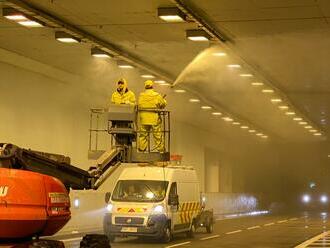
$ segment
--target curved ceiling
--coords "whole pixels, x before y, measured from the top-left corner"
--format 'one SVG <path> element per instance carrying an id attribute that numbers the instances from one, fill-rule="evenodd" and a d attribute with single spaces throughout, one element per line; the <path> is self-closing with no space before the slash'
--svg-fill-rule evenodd
<path id="1" fill-rule="evenodd" d="M 316 128 L 328 132 L 330 86 L 326 66 L 330 51 L 329 41 L 330 37 L 328 21 L 328 15 L 330 11 L 330 2 L 325 0 L 264 1 L 260 0 L 231 0 L 184 1 L 187 5 L 192 5 L 200 15 L 206 18 L 210 23 L 230 36 L 233 42 L 230 46 L 231 51 L 208 42 L 192 42 L 185 39 L 185 30 L 197 27 L 195 23 L 165 23 L 157 17 L 157 7 L 172 6 L 172 1 L 156 0 L 125 1 L 125 5 L 119 0 L 114 1 L 102 0 L 97 1 L 77 0 L 68 1 L 62 0 L 43 1 L 31 0 L 29 3 L 63 20 L 113 44 L 147 62 L 160 68 L 174 78 L 178 78 L 176 87 L 182 87 L 190 91 L 193 97 L 197 97 L 220 112 L 227 112 L 240 121 L 267 134 L 274 139 L 288 141 L 319 141 L 324 139 L 312 135 L 270 101 L 271 96 L 261 92 L 261 88 L 251 86 L 251 80 L 260 80 L 259 76 L 255 79 L 239 77 L 239 73 L 251 73 L 244 66 L 238 70 L 227 68 L 228 64 L 242 62 L 236 60 L 237 56 L 231 56 L 232 51 L 264 77 L 279 91 L 280 97 L 289 101 L 303 117 L 311 120 Z M 83 56 L 87 56 L 88 50 L 83 55 L 80 48 L 54 42 L 53 29 L 27 29 L 0 18 L 0 43 L 2 47 L 48 63 L 56 67 L 73 72 L 78 72 L 76 61 L 84 62 Z M 225 49 L 228 56 L 224 57 L 213 56 L 213 52 Z M 69 55 L 65 64 L 58 55 Z M 201 119 L 214 117 L 203 113 Z M 180 115 L 189 115 L 184 111 L 180 111 Z M 191 98 L 186 96 L 186 102 Z"/>

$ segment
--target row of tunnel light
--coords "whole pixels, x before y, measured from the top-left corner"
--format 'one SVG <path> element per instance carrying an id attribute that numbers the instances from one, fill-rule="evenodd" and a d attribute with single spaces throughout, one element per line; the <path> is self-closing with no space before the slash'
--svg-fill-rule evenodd
<path id="1" fill-rule="evenodd" d="M 310 133 L 315 136 L 322 136 L 322 133 L 320 132 L 315 128 L 307 121 L 303 118 L 298 115 L 294 110 L 290 109 L 289 104 L 285 103 L 285 102 L 281 97 L 277 96 L 275 90 L 270 87 L 265 85 L 263 82 L 251 80 L 251 86 L 256 87 L 260 87 L 262 93 L 270 95 L 270 101 L 277 106 L 279 110 L 283 111 L 284 114 L 289 117 L 292 117 L 292 120 L 296 122 Z M 254 78 L 254 75 L 249 73 L 240 73 L 239 76 L 245 78 Z M 228 64 L 227 67 L 233 69 L 240 69 L 242 65 L 236 64 Z M 213 53 L 214 56 L 224 57 L 228 55 L 227 54 L 223 52 L 216 52 L 218 53 Z"/>
<path id="2" fill-rule="evenodd" d="M 286 104 L 284 100 L 280 97 L 276 96 L 276 94 L 275 90 L 270 87 L 264 86 L 266 85 L 262 82 L 258 81 L 251 81 L 251 86 L 255 87 L 259 87 L 261 88 L 261 92 L 270 95 L 270 101 L 274 104 L 287 116 L 292 117 L 293 121 L 297 122 L 299 125 L 303 127 L 315 136 L 322 136 L 322 133 L 320 132 L 305 120 L 302 117 L 298 116 L 296 112 L 291 109 L 290 110 L 289 104 Z M 236 69 L 240 69 L 242 65 L 236 64 L 230 64 L 226 66 L 229 68 Z M 253 74 L 247 73 L 241 73 L 239 74 L 241 77 L 250 78 L 254 78 Z M 218 52 L 213 54 L 214 56 L 218 56 L 222 57 L 226 56 L 226 53 L 222 52 Z"/>
<path id="3" fill-rule="evenodd" d="M 21 25 L 30 28 L 35 28 L 46 27 L 45 23 L 35 18 L 13 8 L 2 8 L 3 17 L 4 17 Z M 55 31 L 55 40 L 65 43 L 81 43 L 81 38 L 67 32 L 63 31 Z M 103 49 L 95 46 L 91 48 L 91 55 L 98 58 L 111 58 L 114 57 Z M 123 60 L 116 59 L 116 61 L 119 68 L 126 69 L 131 69 L 136 68 L 131 64 Z M 143 78 L 150 79 L 154 79 L 155 76 L 144 71 L 141 76 Z M 163 85 L 171 85 L 164 80 L 155 80 L 156 83 Z"/>
<path id="4" fill-rule="evenodd" d="M 3 8 L 3 16 L 8 19 L 26 27 L 45 27 L 44 23 L 13 8 Z M 283 100 L 280 98 L 271 97 L 271 102 L 275 104 L 279 104 L 279 109 L 284 111 L 287 116 L 294 116 L 293 120 L 298 122 L 298 124 L 302 126 L 315 136 L 320 136 L 323 134 L 313 127 L 301 117 L 297 117 L 295 112 L 290 110 L 288 106 L 283 104 Z M 175 7 L 167 7 L 165 8 L 158 8 L 158 17 L 167 22 L 184 22 L 187 20 L 187 16 L 179 9 Z M 211 37 L 207 32 L 201 29 L 193 29 L 191 30 L 186 30 L 186 36 L 189 40 L 196 41 L 208 41 Z M 55 31 L 55 39 L 61 42 L 68 43 L 79 43 L 82 39 L 63 31 Z M 250 127 L 239 122 L 228 116 L 221 117 L 225 122 L 232 122 L 233 125 L 240 126 L 241 129 L 248 130 L 248 132 L 264 138 L 268 138 L 268 136 Z M 96 47 L 91 47 L 91 55 L 100 58 L 110 58 L 113 56 L 100 48 Z M 118 68 L 131 69 L 135 67 L 123 60 L 117 60 Z M 154 75 L 147 73 L 143 73 L 140 77 L 148 79 L 155 79 Z M 171 85 L 164 80 L 160 79 L 158 80 L 153 80 L 160 85 L 169 86 Z M 272 94 L 276 91 L 270 88 L 263 88 L 262 93 Z M 238 64 L 230 64 L 226 67 L 233 69 L 238 69 L 242 67 Z M 251 85 L 256 87 L 265 85 L 261 82 L 252 82 Z M 223 52 L 214 53 L 214 56 L 224 57 L 227 54 Z M 253 77 L 253 75 L 248 73 L 241 73 L 240 77 Z M 205 105 L 200 106 L 204 110 L 210 110 L 212 107 Z M 193 103 L 201 102 L 199 99 L 192 98 L 189 101 Z M 212 112 L 212 115 L 217 116 L 222 116 L 222 112 Z M 186 91 L 182 89 L 176 89 L 175 93 L 183 93 Z"/>

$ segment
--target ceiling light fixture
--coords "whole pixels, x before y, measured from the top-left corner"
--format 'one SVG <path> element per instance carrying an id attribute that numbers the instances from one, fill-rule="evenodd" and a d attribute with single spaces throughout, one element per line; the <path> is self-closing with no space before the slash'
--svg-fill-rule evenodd
<path id="1" fill-rule="evenodd" d="M 251 74 L 240 74 L 240 77 L 253 77 L 253 75 Z"/>
<path id="2" fill-rule="evenodd" d="M 228 117 L 223 117 L 222 119 L 227 122 L 231 122 L 234 120 L 232 118 Z"/>
<path id="3" fill-rule="evenodd" d="M 323 134 L 321 133 L 314 133 L 314 136 L 321 136 Z"/>
<path id="4" fill-rule="evenodd" d="M 240 125 L 242 123 L 238 122 L 234 122 L 231 124 L 236 125 Z"/>
<path id="5" fill-rule="evenodd" d="M 11 8 L 3 8 L 2 11 L 2 15 L 7 19 L 14 21 L 19 21 L 26 20 L 28 19 L 24 13 L 18 11 L 18 10 Z"/>
<path id="6" fill-rule="evenodd" d="M 274 90 L 270 89 L 263 89 L 262 92 L 265 93 L 274 93 Z"/>
<path id="7" fill-rule="evenodd" d="M 303 121 L 298 123 L 301 125 L 307 125 L 308 123 Z"/>
<path id="8" fill-rule="evenodd" d="M 290 115 L 291 116 L 297 114 L 294 112 L 290 111 L 285 113 L 286 115 Z"/>
<path id="9" fill-rule="evenodd" d="M 249 127 L 244 125 L 239 128 L 243 129 L 248 129 Z"/>
<path id="10" fill-rule="evenodd" d="M 186 30 L 186 36 L 189 40 L 196 41 L 206 41 L 210 40 L 211 37 L 205 30 L 201 29 L 194 29 L 190 30 Z"/>
<path id="11" fill-rule="evenodd" d="M 185 93 L 187 91 L 182 89 L 181 89 L 177 89 L 173 91 L 176 93 Z"/>
<path id="12" fill-rule="evenodd" d="M 241 68 L 241 65 L 237 64 L 230 64 L 228 65 L 227 66 L 227 67 L 232 68 Z"/>
<path id="13" fill-rule="evenodd" d="M 227 55 L 227 54 L 223 52 L 216 52 L 212 54 L 214 55 L 212 56 L 223 57 Z"/>
<path id="14" fill-rule="evenodd" d="M 163 84 L 167 82 L 164 80 L 155 80 L 154 82 L 158 84 Z"/>
<path id="15" fill-rule="evenodd" d="M 282 110 L 286 110 L 290 108 L 289 107 L 285 105 L 282 105 L 278 107 Z"/>
<path id="16" fill-rule="evenodd" d="M 251 85 L 254 86 L 260 86 L 265 85 L 261 82 L 252 82 Z"/>
<path id="17" fill-rule="evenodd" d="M 201 106 L 202 109 L 207 110 L 212 109 L 212 107 L 204 105 L 205 106 Z"/>
<path id="18" fill-rule="evenodd" d="M 274 103 L 278 103 L 282 102 L 282 99 L 278 98 L 275 98 L 271 99 L 271 102 Z"/>
<path id="19" fill-rule="evenodd" d="M 200 100 L 199 99 L 195 99 L 191 98 L 193 99 L 189 99 L 189 102 L 196 103 L 200 102 Z"/>
<path id="20" fill-rule="evenodd" d="M 6 19 L 17 22 L 17 23 L 26 27 L 44 27 L 45 25 L 44 23 L 40 21 L 33 17 L 27 15 L 15 9 L 11 8 L 3 8 L 2 10 L 2 14 Z"/>
<path id="21" fill-rule="evenodd" d="M 247 131 L 250 133 L 255 133 L 257 131 L 253 129 L 252 129 Z"/>
<path id="22" fill-rule="evenodd" d="M 302 121 L 303 119 L 299 117 L 296 117 L 292 119 L 295 121 Z"/>
<path id="23" fill-rule="evenodd" d="M 167 22 L 185 22 L 186 18 L 186 16 L 179 8 L 175 7 L 162 7 L 158 8 L 158 17 L 163 20 Z"/>
<path id="24" fill-rule="evenodd" d="M 118 60 L 117 63 L 118 67 L 124 69 L 132 69 L 135 67 L 125 61 L 121 60 Z"/>
<path id="25" fill-rule="evenodd" d="M 212 115 L 217 116 L 221 116 L 223 114 L 220 112 L 213 112 Z"/>
<path id="26" fill-rule="evenodd" d="M 310 130 L 309 131 L 309 132 L 314 133 L 318 132 L 316 131 L 318 130 L 312 129 Z"/>
<path id="27" fill-rule="evenodd" d="M 308 129 L 312 129 L 314 127 L 310 126 L 305 126 L 304 128 Z"/>
<path id="28" fill-rule="evenodd" d="M 261 133 L 258 133 L 255 135 L 259 136 L 263 136 L 265 134 Z"/>
<path id="29" fill-rule="evenodd" d="M 30 28 L 37 27 L 44 27 L 44 26 L 41 22 L 34 20 L 26 20 L 22 21 L 18 21 L 18 24 L 22 25 L 26 27 L 32 27 Z"/>
<path id="30" fill-rule="evenodd" d="M 55 34 L 55 39 L 61 42 L 68 43 L 79 43 L 80 41 L 80 39 L 75 37 L 74 36 L 63 31 L 56 31 Z"/>
<path id="31" fill-rule="evenodd" d="M 91 50 L 91 54 L 93 57 L 102 58 L 110 58 L 111 56 L 110 54 L 104 51 L 103 50 L 96 47 L 93 47 Z"/>
<path id="32" fill-rule="evenodd" d="M 171 84 L 166 82 L 164 83 L 159 83 L 160 86 L 171 86 Z"/>
<path id="33" fill-rule="evenodd" d="M 150 74 L 144 74 L 140 76 L 143 78 L 151 79 L 156 77 Z"/>
<path id="34" fill-rule="evenodd" d="M 260 136 L 265 139 L 268 138 L 268 137 L 269 136 L 265 135 Z"/>

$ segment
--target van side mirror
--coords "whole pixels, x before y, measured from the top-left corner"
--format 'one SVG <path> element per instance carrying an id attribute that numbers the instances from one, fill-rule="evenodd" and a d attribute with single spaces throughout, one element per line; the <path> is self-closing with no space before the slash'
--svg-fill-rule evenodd
<path id="1" fill-rule="evenodd" d="M 106 192 L 105 197 L 105 203 L 108 204 L 110 200 L 111 196 L 111 192 Z"/>
<path id="2" fill-rule="evenodd" d="M 169 198 L 169 205 L 174 206 L 178 206 L 179 204 L 179 196 L 177 195 L 170 195 Z"/>

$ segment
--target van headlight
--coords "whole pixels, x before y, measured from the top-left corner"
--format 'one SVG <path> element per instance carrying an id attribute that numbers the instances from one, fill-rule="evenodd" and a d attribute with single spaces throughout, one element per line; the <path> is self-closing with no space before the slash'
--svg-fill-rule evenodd
<path id="1" fill-rule="evenodd" d="M 323 195 L 320 197 L 320 201 L 323 203 L 327 203 L 328 201 L 328 197 L 325 195 Z"/>
<path id="2" fill-rule="evenodd" d="M 164 213 L 164 209 L 163 205 L 158 205 L 153 208 L 153 213 L 156 214 L 160 214 Z"/>
<path id="3" fill-rule="evenodd" d="M 113 205 L 112 204 L 108 204 L 106 208 L 109 213 L 112 213 Z"/>
<path id="4" fill-rule="evenodd" d="M 303 195 L 302 200 L 304 203 L 309 203 L 311 199 L 309 195 L 308 194 L 304 194 L 306 195 Z"/>

